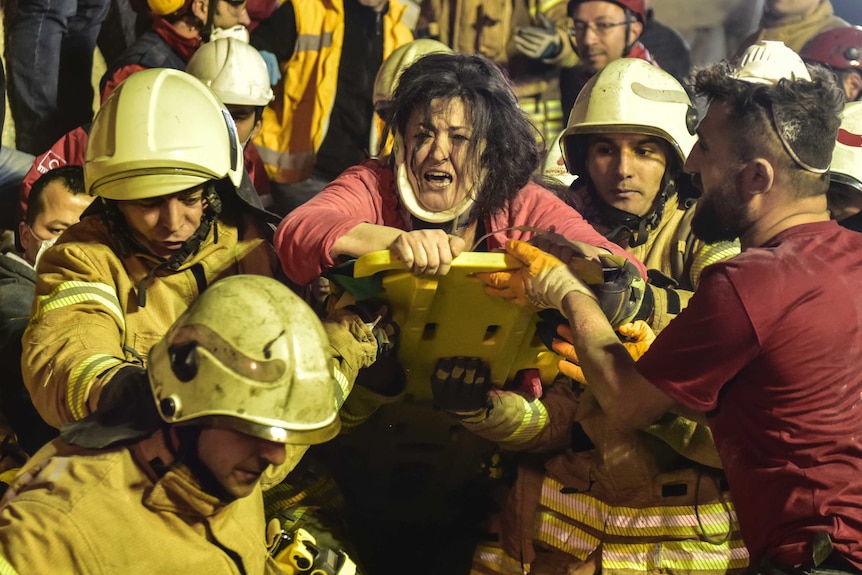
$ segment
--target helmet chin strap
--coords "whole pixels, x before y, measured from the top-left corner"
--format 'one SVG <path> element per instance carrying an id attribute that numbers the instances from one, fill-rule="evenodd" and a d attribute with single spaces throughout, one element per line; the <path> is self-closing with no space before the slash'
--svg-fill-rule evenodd
<path id="1" fill-rule="evenodd" d="M 185 241 L 169 260 L 163 262 L 151 269 L 148 273 L 138 284 L 138 306 L 142 308 L 146 306 L 146 288 L 148 283 L 160 269 L 177 270 L 188 258 L 197 253 L 209 234 L 210 229 L 213 229 L 214 243 L 218 243 L 218 231 L 217 218 L 222 210 L 222 202 L 215 189 L 215 181 L 205 183 L 203 198 L 205 205 L 200 224 L 191 237 Z"/>
<path id="2" fill-rule="evenodd" d="M 224 502 L 229 503 L 237 498 L 229 493 L 200 458 L 199 451 L 199 444 L 200 436 L 204 429 L 200 424 L 197 425 L 174 425 L 173 429 L 176 434 L 179 445 L 173 453 L 175 458 L 173 465 L 184 464 L 192 473 L 199 483 L 202 490 Z"/>
<path id="3" fill-rule="evenodd" d="M 642 217 L 611 206 L 604 202 L 598 195 L 592 182 L 588 182 L 588 190 L 599 209 L 603 223 L 611 229 L 604 236 L 618 245 L 624 245 L 626 241 L 631 248 L 645 244 L 648 239 L 650 232 L 660 225 L 666 201 L 677 191 L 675 182 L 665 174 L 662 183 L 662 191 L 658 194 L 650 211 Z"/>
<path id="4" fill-rule="evenodd" d="M 628 8 L 624 8 L 624 16 L 626 24 L 624 34 L 625 32 L 625 37 L 626 43 L 621 57 L 625 57 L 632 49 L 634 45 L 637 40 L 629 42 L 629 38 L 631 34 L 631 28 L 632 18 L 634 15 Z"/>
<path id="5" fill-rule="evenodd" d="M 213 31 L 214 25 L 214 15 L 216 8 L 217 10 L 219 0 L 208 0 L 207 6 L 208 6 L 206 23 L 203 23 L 203 27 L 200 31 L 201 40 L 204 44 L 210 41 L 210 37 Z"/>

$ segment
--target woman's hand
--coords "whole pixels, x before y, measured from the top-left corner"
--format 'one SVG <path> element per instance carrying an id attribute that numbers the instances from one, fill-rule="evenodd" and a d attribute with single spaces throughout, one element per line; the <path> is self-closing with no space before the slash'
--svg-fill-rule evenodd
<path id="1" fill-rule="evenodd" d="M 446 275 L 451 267 L 452 260 L 465 250 L 466 244 L 464 240 L 458 237 L 450 235 L 439 229 L 424 229 L 401 233 L 388 247 L 394 255 L 401 259 L 410 272 L 417 275 Z"/>

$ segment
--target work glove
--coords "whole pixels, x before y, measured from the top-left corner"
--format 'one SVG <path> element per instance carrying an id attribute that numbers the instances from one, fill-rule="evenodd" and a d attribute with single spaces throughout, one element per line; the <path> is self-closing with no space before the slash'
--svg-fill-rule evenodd
<path id="1" fill-rule="evenodd" d="M 513 39 L 516 48 L 525 56 L 536 59 L 549 59 L 559 55 L 562 50 L 562 40 L 552 21 L 540 13 L 539 18 L 539 26 L 523 26 L 515 28 Z"/>
<path id="2" fill-rule="evenodd" d="M 397 356 L 400 331 L 397 325 L 392 319 L 391 313 L 387 306 L 368 300 L 363 300 L 342 308 L 357 315 L 364 324 L 365 328 L 373 335 L 376 343 L 376 355 L 372 363 L 358 372 L 355 381 L 356 385 L 370 390 L 377 394 L 393 397 L 401 393 L 406 385 L 406 374 Z"/>
<path id="3" fill-rule="evenodd" d="M 540 309 L 560 309 L 563 297 L 572 290 L 587 294 L 597 300 L 603 312 L 613 327 L 632 322 L 644 298 L 645 284 L 636 267 L 627 258 L 603 253 L 598 256 L 598 260 L 574 257 L 566 265 L 560 260 L 524 242 L 510 239 L 506 246 L 506 251 L 525 264 L 524 268 L 494 272 L 477 273 L 476 276 L 487 284 L 485 290 L 488 294 L 507 299 L 519 305 L 531 304 Z"/>
<path id="4" fill-rule="evenodd" d="M 551 347 L 554 351 L 565 358 L 558 363 L 558 370 L 565 375 L 582 384 L 588 384 L 586 380 L 575 349 L 572 344 L 573 338 L 570 326 L 566 323 L 562 323 L 557 326 L 557 334 L 554 338 Z M 645 321 L 639 320 L 634 322 L 622 325 L 617 328 L 617 332 L 623 345 L 636 362 L 645 353 L 655 339 L 656 335 Z"/>
<path id="5" fill-rule="evenodd" d="M 438 359 L 431 382 L 432 393 L 435 405 L 448 412 L 460 417 L 470 417 L 481 411 L 487 411 L 490 407 L 488 394 L 492 386 L 490 379 L 490 371 L 486 363 L 481 358 L 457 357 L 450 357 Z"/>
<path id="6" fill-rule="evenodd" d="M 600 255 L 608 253 L 606 249 L 601 248 L 579 241 L 570 240 L 561 234 L 554 232 L 553 229 L 546 232 L 538 233 L 531 238 L 528 243 L 558 258 L 565 263 L 569 262 L 576 257 L 588 259 L 598 260 Z"/>
<path id="7" fill-rule="evenodd" d="M 266 65 L 270 81 L 270 85 L 276 85 L 282 77 L 279 63 L 274 53 L 264 50 L 260 50 L 259 52 L 263 59 Z"/>
<path id="8" fill-rule="evenodd" d="M 600 257 L 600 266 L 593 261 L 581 259 L 571 260 L 570 267 L 577 270 L 579 277 L 584 277 L 597 297 L 602 310 L 614 328 L 632 322 L 640 309 L 646 289 L 646 282 L 634 264 L 622 256 L 604 254 Z M 589 276 L 593 277 L 600 268 L 602 280 L 595 282 L 587 281 L 586 278 L 588 273 L 585 268 L 590 268 Z"/>
<path id="9" fill-rule="evenodd" d="M 398 325 L 394 322 L 387 306 L 383 305 L 376 305 L 365 302 L 358 302 L 344 308 L 359 316 L 373 334 L 377 342 L 377 359 L 385 358 L 396 355 L 398 339 L 400 332 Z"/>
<path id="10" fill-rule="evenodd" d="M 475 276 L 485 283 L 485 292 L 492 296 L 501 297 L 521 306 L 531 305 L 537 309 L 560 308 L 564 297 L 571 292 L 581 292 L 595 299 L 594 295 L 583 281 L 567 266 L 557 258 L 520 240 L 509 240 L 506 245 L 506 251 L 524 264 L 519 268 L 494 272 L 479 272 Z"/>
<path id="11" fill-rule="evenodd" d="M 378 343 L 371 330 L 360 316 L 349 310 L 343 308 L 332 310 L 322 322 L 329 344 L 331 354 L 338 363 L 338 368 L 350 381 L 362 369 L 374 364 L 377 359 L 378 349 Z"/>

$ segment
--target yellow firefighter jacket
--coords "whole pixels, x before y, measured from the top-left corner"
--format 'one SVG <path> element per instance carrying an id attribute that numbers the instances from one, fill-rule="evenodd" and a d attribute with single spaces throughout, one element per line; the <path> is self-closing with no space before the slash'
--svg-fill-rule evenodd
<path id="1" fill-rule="evenodd" d="M 705 244 L 691 234 L 691 223 L 696 205 L 679 206 L 677 195 L 673 195 L 665 203 L 661 219 L 655 229 L 651 230 L 645 243 L 636 247 L 622 246 L 642 261 L 648 270 L 656 270 L 675 284 L 674 289 L 656 289 L 651 285 L 651 290 L 654 301 L 654 310 L 651 318 L 647 320 L 651 328 L 658 334 L 687 304 L 704 268 L 711 263 L 732 257 L 740 252 L 739 241 Z M 570 203 L 601 233 L 606 234 L 609 230 L 592 213 L 589 195 L 584 189 L 569 198 Z"/>
<path id="2" fill-rule="evenodd" d="M 566 0 L 423 0 L 418 28 L 420 34 L 427 29 L 427 34 L 459 52 L 482 54 L 503 67 L 511 80 L 520 106 L 539 129 L 546 142 L 551 142 L 565 127 L 566 116 L 560 101 L 559 82 L 560 67 L 574 66 L 577 61 L 568 32 L 569 23 Z M 560 54 L 546 60 L 532 59 L 520 53 L 513 42 L 514 32 L 520 26 L 542 26 L 542 20 L 553 23 L 562 46 Z"/>
<path id="3" fill-rule="evenodd" d="M 519 0 L 515 1 L 459 0 L 423 0 L 420 16 L 419 29 L 427 29 L 430 36 L 453 48 L 456 52 L 477 53 L 485 56 L 506 68 L 513 83 L 516 94 L 519 98 L 541 94 L 552 86 L 556 87 L 559 71 L 556 66 L 545 66 L 519 53 L 512 40 L 516 27 L 539 25 L 540 15 L 553 22 L 562 41 L 562 53 L 544 63 L 571 66 L 577 62 L 568 33 L 568 16 L 566 12 L 567 0 Z"/>
<path id="4" fill-rule="evenodd" d="M 161 260 L 142 252 L 120 256 L 117 242 L 98 215 L 88 216 L 65 232 L 62 239 L 41 258 L 32 317 L 22 339 L 22 373 L 36 408 L 45 421 L 56 427 L 83 418 L 96 407 L 100 391 L 120 368 L 132 363 L 145 368 L 147 353 L 204 288 L 223 277 L 243 273 L 276 276 L 277 260 L 273 249 L 252 217 L 223 214 L 218 221 L 218 242 L 213 242 L 213 230 L 197 252 L 176 271 L 162 269 L 146 283 L 146 306 L 138 306 L 139 284 Z"/>
<path id="5" fill-rule="evenodd" d="M 524 458 L 500 518 L 500 545 L 480 545 L 474 556 L 474 572 L 509 574 L 536 572 L 629 575 L 636 573 L 663 573 L 675 575 L 721 575 L 741 572 L 749 561 L 727 488 L 716 469 L 720 464 L 707 427 L 672 415 L 651 426 L 650 431 L 620 432 L 608 420 L 587 388 L 579 397 L 568 382 L 561 379 L 545 390 L 541 400 L 513 401 L 514 392 L 493 392 L 493 407 L 484 421 L 463 424 L 485 438 L 495 431 L 510 438 L 503 446 L 544 455 L 538 462 L 536 454 Z M 572 421 L 591 444 L 574 440 Z M 656 439 L 652 427 L 673 438 L 673 443 Z M 508 414 L 508 425 L 502 422 Z"/>
<path id="6" fill-rule="evenodd" d="M 198 481 L 184 465 L 173 464 L 161 430 L 154 435 L 130 446 L 91 452 L 59 441 L 47 445 L 31 459 L 10 487 L 0 509 L 0 556 L 21 574 L 51 573 L 171 575 L 204 574 L 282 574 L 268 553 L 262 496 L 259 486 L 248 496 L 226 503 L 203 491 Z"/>
<path id="7" fill-rule="evenodd" d="M 293 0 L 298 40 L 293 56 L 283 67 L 283 101 L 264 109 L 262 131 L 255 141 L 269 177 L 278 183 L 293 183 L 305 180 L 312 175 L 316 154 L 326 135 L 335 99 L 344 33 L 344 19 L 343 0 Z M 397 0 L 390 0 L 389 9 L 384 17 L 384 59 L 401 45 L 413 39 L 412 32 L 401 21 L 407 8 Z"/>

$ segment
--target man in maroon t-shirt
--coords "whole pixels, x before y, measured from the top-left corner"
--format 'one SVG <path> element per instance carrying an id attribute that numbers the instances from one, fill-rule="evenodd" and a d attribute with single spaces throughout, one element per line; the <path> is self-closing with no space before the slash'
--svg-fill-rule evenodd
<path id="1" fill-rule="evenodd" d="M 826 200 L 828 170 L 844 97 L 823 69 L 808 69 L 795 53 L 778 41 L 751 46 L 734 69 L 721 63 L 697 73 L 695 89 L 711 103 L 685 167 L 703 193 L 691 227 L 705 242 L 741 237 L 742 254 L 707 268 L 689 305 L 660 335 L 636 365 L 608 323 L 590 291 L 558 260 L 525 244 L 512 243 L 506 249 L 527 265 L 522 269 L 483 275 L 489 294 L 560 308 L 571 323 L 578 360 L 604 412 L 622 429 L 644 427 L 669 410 L 707 415 L 727 475 L 754 573 L 833 570 L 858 574 L 862 568 L 862 313 L 862 236 L 829 221 Z"/>

